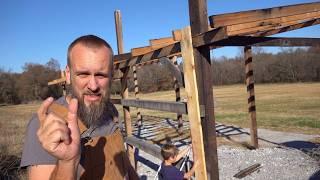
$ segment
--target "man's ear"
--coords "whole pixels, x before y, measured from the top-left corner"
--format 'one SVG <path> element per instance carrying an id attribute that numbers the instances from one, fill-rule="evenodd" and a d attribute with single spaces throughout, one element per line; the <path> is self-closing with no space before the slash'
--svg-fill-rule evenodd
<path id="1" fill-rule="evenodd" d="M 65 73 L 66 71 L 66 84 L 70 84 L 71 80 L 70 81 L 71 75 L 70 69 L 67 64 L 66 68 Z"/>

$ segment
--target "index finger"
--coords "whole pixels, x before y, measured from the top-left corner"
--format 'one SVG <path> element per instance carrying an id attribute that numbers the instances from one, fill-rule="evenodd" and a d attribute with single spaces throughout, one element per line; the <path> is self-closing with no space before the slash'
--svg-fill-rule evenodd
<path id="1" fill-rule="evenodd" d="M 50 97 L 45 100 L 43 102 L 40 106 L 37 112 L 40 123 L 41 124 L 46 117 L 47 111 L 48 111 L 48 107 L 52 104 L 53 100 L 53 99 L 54 98 Z"/>

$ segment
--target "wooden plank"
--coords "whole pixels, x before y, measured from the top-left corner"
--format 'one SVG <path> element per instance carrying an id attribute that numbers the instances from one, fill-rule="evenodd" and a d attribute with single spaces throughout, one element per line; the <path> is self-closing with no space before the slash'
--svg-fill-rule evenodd
<path id="1" fill-rule="evenodd" d="M 188 101 L 187 99 L 188 113 L 188 117 L 190 124 L 191 137 L 193 152 L 196 159 L 199 163 L 199 166 L 195 170 L 195 175 L 196 179 L 201 179 L 206 180 L 208 179 L 206 166 L 206 162 L 204 148 L 203 136 L 201 124 L 200 109 L 199 105 L 198 92 L 197 82 L 195 68 L 195 64 L 193 54 L 193 50 L 191 36 L 191 32 L 190 27 L 183 29 L 182 32 L 181 49 L 182 47 L 182 56 L 184 60 L 183 66 L 185 79 L 185 88 L 187 95 Z"/>
<path id="2" fill-rule="evenodd" d="M 210 50 L 208 46 L 203 46 L 205 47 L 193 48 L 193 54 L 195 62 L 195 67 L 199 92 L 198 93 L 200 106 L 204 106 L 205 112 L 205 116 L 201 120 L 204 146 L 205 150 L 206 166 L 207 172 L 207 176 L 209 179 L 218 180 L 219 178 L 218 160 L 217 151 L 217 146 L 215 125 L 214 108 L 213 90 L 212 69 L 210 55 Z M 193 37 L 199 34 L 201 34 L 208 31 L 207 2 L 206 0 L 189 0 L 189 16 L 191 28 L 191 33 Z"/>
<path id="3" fill-rule="evenodd" d="M 162 57 L 166 57 L 173 54 L 180 53 L 180 43 L 177 42 L 177 43 L 170 45 L 160 49 L 155 50 L 146 54 L 136 56 L 123 62 L 120 62 L 118 67 L 121 68 L 127 67 L 128 66 L 132 66 L 136 64 L 142 63 L 156 59 L 158 59 Z"/>
<path id="4" fill-rule="evenodd" d="M 121 14 L 119 10 L 115 11 L 115 16 L 116 32 L 117 40 L 118 54 L 123 54 L 124 52 L 123 42 L 122 25 Z M 129 107 L 125 106 L 123 106 L 123 110 L 125 123 L 126 136 L 128 137 L 132 136 L 132 128 L 131 124 L 132 124 L 131 120 Z M 121 82 L 121 89 L 122 89 L 121 93 L 122 99 L 124 99 L 128 98 L 128 97 L 127 76 L 129 71 L 129 68 L 124 68 L 123 70 L 122 68 L 123 76 Z M 127 153 L 131 164 L 136 170 L 136 165 L 134 157 L 134 151 L 133 147 L 129 146 L 127 146 Z M 121 128 L 122 124 L 121 120 L 120 119 L 119 123 Z"/>
<path id="5" fill-rule="evenodd" d="M 148 52 L 149 53 L 139 55 L 134 57 L 132 57 L 124 61 L 121 61 L 117 62 L 117 68 L 123 68 L 128 66 L 132 66 L 136 64 L 142 64 L 146 62 L 161 58 L 162 57 L 170 57 L 180 55 L 181 51 L 180 48 L 180 44 L 181 43 L 177 42 L 176 43 L 168 45 L 162 48 Z M 201 33 L 194 37 L 194 42 L 196 47 L 203 46 L 203 45 L 223 39 L 227 38 L 227 35 L 224 33 L 226 32 L 224 28 L 218 28 L 220 29 L 210 31 L 207 33 Z"/>
<path id="6" fill-rule="evenodd" d="M 174 40 L 177 41 L 181 41 L 181 30 L 174 30 L 173 32 L 172 30 L 172 35 Z"/>
<path id="7" fill-rule="evenodd" d="M 239 24 L 227 26 L 227 31 L 230 32 L 236 32 L 244 29 L 248 29 L 261 26 L 267 26 L 265 25 L 272 26 L 280 26 L 285 23 L 287 22 L 298 21 L 308 20 L 310 19 L 319 18 L 320 16 L 320 11 L 317 11 L 313 12 L 301 14 L 293 15 L 290 16 L 280 17 L 269 19 L 265 19 L 258 21 L 246 23 Z"/>
<path id="8" fill-rule="evenodd" d="M 307 22 L 312 20 L 298 20 L 290 21 L 282 23 L 276 24 L 270 24 L 272 25 L 266 24 L 267 25 L 262 24 L 261 26 L 253 27 L 254 28 L 243 29 L 236 31 L 229 31 L 226 33 L 230 36 L 241 35 L 253 34 L 256 33 L 260 33 L 266 31 L 272 30 L 285 27 L 294 25 Z M 318 19 L 320 18 L 320 16 L 318 16 L 314 18 L 316 19 L 311 19 L 313 20 Z"/>
<path id="9" fill-rule="evenodd" d="M 251 46 L 245 46 L 244 50 L 245 58 L 245 64 L 246 82 L 248 98 L 248 112 L 250 123 L 250 129 L 251 145 L 256 148 L 258 148 L 258 137 L 257 130 L 256 111 L 255 101 L 254 82 L 253 70 L 252 55 L 252 51 Z"/>
<path id="10" fill-rule="evenodd" d="M 260 32 L 251 33 L 252 36 L 270 36 L 276 34 L 290 31 L 294 30 L 311 26 L 315 25 L 320 24 L 320 19 L 312 19 L 314 20 L 310 20 L 303 22 L 302 22 L 295 24 L 284 26 L 274 29 L 267 30 Z"/>
<path id="11" fill-rule="evenodd" d="M 192 42 L 194 47 L 198 47 L 202 46 L 207 45 L 207 46 L 217 41 L 228 38 L 228 35 L 225 27 L 220 27 L 222 28 L 211 29 L 213 30 L 207 31 L 205 32 L 197 35 L 193 37 Z"/>
<path id="12" fill-rule="evenodd" d="M 66 81 L 66 77 L 64 77 L 48 82 L 48 85 L 52 85 L 61 83 L 65 83 Z"/>
<path id="13" fill-rule="evenodd" d="M 119 99 L 111 98 L 110 101 L 112 104 L 117 104 L 121 105 L 121 99 Z"/>
<path id="14" fill-rule="evenodd" d="M 154 144 L 148 143 L 145 141 L 132 136 L 130 137 L 126 137 L 125 140 L 126 143 L 139 149 L 161 160 L 162 160 L 161 152 L 161 148 L 158 146 Z"/>
<path id="15" fill-rule="evenodd" d="M 126 61 L 128 59 L 132 58 L 132 57 L 131 53 L 124 53 L 120 54 L 114 55 L 114 64 L 117 64 L 123 61 Z"/>
<path id="16" fill-rule="evenodd" d="M 172 38 L 174 37 L 164 37 L 166 38 L 153 39 L 149 40 L 149 42 L 150 46 L 155 47 L 157 47 L 157 45 L 166 44 L 172 44 L 177 42 Z"/>
<path id="17" fill-rule="evenodd" d="M 123 106 L 137 107 L 141 108 L 157 110 L 161 111 L 172 112 L 176 113 L 187 114 L 187 107 L 185 103 L 181 102 L 165 102 L 161 101 L 145 100 L 124 99 L 123 99 L 121 102 Z"/>
<path id="18" fill-rule="evenodd" d="M 150 46 L 144 46 L 146 47 L 132 48 L 131 51 L 132 56 L 137 56 L 148 53 L 152 51 L 154 51 L 154 49 Z"/>
<path id="19" fill-rule="evenodd" d="M 242 36 L 232 36 L 227 39 L 215 42 L 210 45 L 215 46 L 265 46 L 272 46 L 283 47 L 302 46 L 320 46 L 320 38 L 297 38 L 277 37 L 262 37 Z"/>
<path id="20" fill-rule="evenodd" d="M 278 7 L 270 8 L 255 10 L 245 11 L 233 13 L 224 14 L 218 15 L 214 15 L 209 17 L 211 27 L 218 27 L 236 24 L 239 24 L 249 22 L 258 21 L 264 19 L 276 18 L 279 17 L 305 13 L 309 12 L 318 11 L 320 10 L 320 5 L 319 1 L 314 3 L 308 3 L 286 6 L 282 6 Z"/>

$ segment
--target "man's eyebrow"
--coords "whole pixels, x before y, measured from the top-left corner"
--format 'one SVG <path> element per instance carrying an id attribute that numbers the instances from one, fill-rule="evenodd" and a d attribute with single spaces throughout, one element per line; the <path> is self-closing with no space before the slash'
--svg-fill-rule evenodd
<path id="1" fill-rule="evenodd" d="M 110 75 L 110 73 L 108 72 L 97 72 L 93 74 L 95 75 L 99 75 L 97 76 L 101 75 L 107 77 L 111 76 Z"/>
<path id="2" fill-rule="evenodd" d="M 79 70 L 74 72 L 76 73 L 74 74 L 78 74 L 76 75 L 81 74 L 92 74 L 87 70 Z"/>

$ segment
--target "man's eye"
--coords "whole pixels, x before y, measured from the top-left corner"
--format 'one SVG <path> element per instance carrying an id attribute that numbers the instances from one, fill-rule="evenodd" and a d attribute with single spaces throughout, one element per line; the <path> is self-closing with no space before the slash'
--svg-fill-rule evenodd
<path id="1" fill-rule="evenodd" d="M 100 79 L 101 78 L 102 79 L 103 78 L 107 78 L 107 75 L 102 74 L 98 74 L 94 76 Z"/>
<path id="2" fill-rule="evenodd" d="M 78 77 L 83 78 L 89 77 L 88 76 L 88 74 L 78 74 Z"/>

